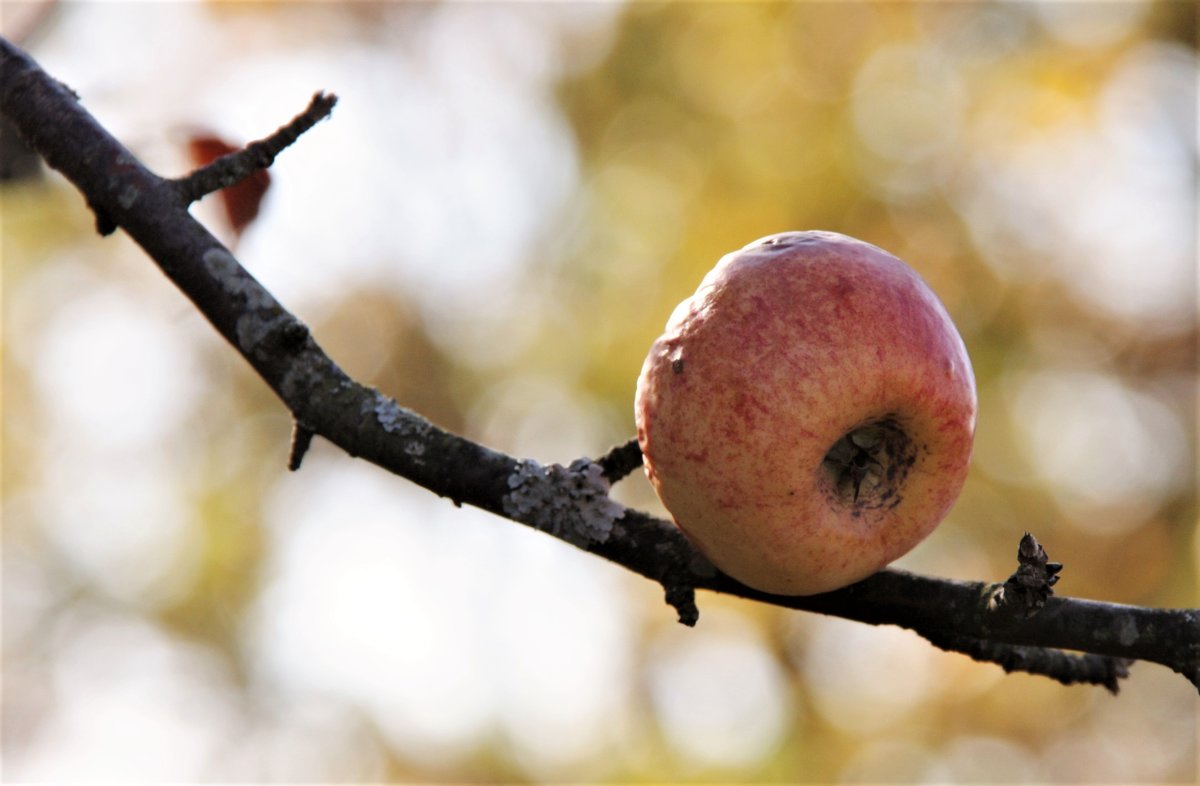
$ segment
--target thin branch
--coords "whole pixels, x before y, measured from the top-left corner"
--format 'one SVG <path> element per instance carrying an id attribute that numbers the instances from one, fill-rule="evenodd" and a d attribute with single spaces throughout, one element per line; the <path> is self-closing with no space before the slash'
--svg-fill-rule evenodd
<path id="1" fill-rule="evenodd" d="M 277 155 L 297 140 L 299 136 L 330 115 L 337 102 L 335 95 L 318 92 L 312 98 L 308 107 L 289 122 L 267 137 L 249 144 L 242 149 L 223 156 L 184 177 L 172 181 L 184 204 L 189 204 L 207 195 L 232 185 L 260 170 L 264 170 L 272 165 Z"/>
<path id="2" fill-rule="evenodd" d="M 610 483 L 615 483 L 627 476 L 643 464 L 643 456 L 637 439 L 632 439 L 615 447 L 596 461 L 602 467 L 604 476 L 608 479 Z"/>
<path id="3" fill-rule="evenodd" d="M 298 420 L 294 422 L 287 466 L 290 471 L 298 471 L 314 437 L 314 432 L 302 425 Z"/>
<path id="4" fill-rule="evenodd" d="M 445 431 L 381 394 L 349 378 L 318 346 L 305 326 L 239 264 L 229 251 L 188 214 L 178 183 L 150 172 L 80 106 L 75 96 L 12 44 L 0 38 L 0 108 L 35 150 L 83 192 L 101 227 L 122 226 L 284 402 L 302 428 L 459 504 L 467 503 L 554 535 L 660 583 L 685 624 L 696 621 L 694 590 L 707 589 L 785 607 L 833 615 L 870 624 L 891 624 L 909 628 L 944 647 L 991 657 L 1009 668 L 1023 668 L 1070 682 L 1076 672 L 1092 673 L 1093 665 L 1045 666 L 1062 658 L 1039 650 L 1070 649 L 1116 659 L 1152 660 L 1178 671 L 1200 688 L 1200 609 L 1153 609 L 1044 595 L 1041 605 L 1011 602 L 1010 592 L 1033 590 L 1038 599 L 1037 551 L 1029 555 L 1032 584 L 1019 577 L 1012 585 L 940 579 L 889 569 L 835 592 L 805 597 L 774 596 L 748 588 L 716 570 L 673 525 L 617 504 L 607 496 L 609 483 L 637 466 L 629 443 L 596 462 L 580 460 L 566 467 L 521 461 Z M 1049 589 L 1051 564 L 1042 559 L 1042 589 Z M 1123 669 L 1110 664 L 1114 680 Z"/>
<path id="5" fill-rule="evenodd" d="M 1114 695 L 1119 692 L 1118 680 L 1127 677 L 1132 660 L 1092 654 L 1073 654 L 1050 648 L 1006 644 L 932 631 L 919 631 L 920 635 L 939 648 L 968 655 L 977 661 L 995 663 L 1008 672 L 1018 671 L 1048 677 L 1066 685 L 1081 683 L 1103 686 Z"/>

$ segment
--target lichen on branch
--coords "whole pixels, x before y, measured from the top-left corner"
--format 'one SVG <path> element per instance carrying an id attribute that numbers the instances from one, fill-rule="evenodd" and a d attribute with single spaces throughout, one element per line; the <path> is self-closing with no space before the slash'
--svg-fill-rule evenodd
<path id="1" fill-rule="evenodd" d="M 559 464 L 543 465 L 532 459 L 522 460 L 506 481 L 511 491 L 503 497 L 502 506 L 505 515 L 585 549 L 593 544 L 607 542 L 612 533 L 615 522 L 624 516 L 625 508 L 609 497 L 610 484 L 601 465 L 586 458 L 576 460 L 566 467 Z"/>

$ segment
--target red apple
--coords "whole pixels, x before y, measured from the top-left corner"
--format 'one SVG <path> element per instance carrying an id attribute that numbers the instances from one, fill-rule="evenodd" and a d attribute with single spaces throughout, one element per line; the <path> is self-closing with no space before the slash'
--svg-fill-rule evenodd
<path id="1" fill-rule="evenodd" d="M 635 415 L 647 476 L 679 527 L 718 568 L 750 587 L 771 593 L 802 595 L 832 590 L 862 579 L 909 551 L 941 522 L 963 487 L 972 449 L 976 411 L 976 392 L 972 368 L 961 338 L 941 302 L 910 267 L 881 248 L 836 233 L 812 231 L 772 234 L 722 258 L 691 297 L 674 309 L 663 334 L 652 346 L 637 384 Z"/>

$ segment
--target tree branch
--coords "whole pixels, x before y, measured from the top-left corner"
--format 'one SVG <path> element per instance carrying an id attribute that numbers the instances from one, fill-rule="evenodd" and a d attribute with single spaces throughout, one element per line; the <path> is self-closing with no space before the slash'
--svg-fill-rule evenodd
<path id="1" fill-rule="evenodd" d="M 266 138 L 250 143 L 240 150 L 220 157 L 205 166 L 174 182 L 180 198 L 187 204 L 232 185 L 260 170 L 265 170 L 273 163 L 276 156 L 317 123 L 329 116 L 337 102 L 336 96 L 318 92 L 313 97 L 308 107 L 291 121 Z"/>
<path id="2" fill-rule="evenodd" d="M 609 485 L 637 467 L 636 442 L 619 446 L 597 462 L 582 458 L 566 467 L 516 459 L 445 431 L 382 394 L 349 378 L 319 347 L 304 324 L 289 312 L 187 211 L 187 205 L 211 175 L 218 184 L 244 169 L 238 161 L 259 160 L 259 152 L 214 165 L 182 180 L 164 179 L 147 169 L 83 109 L 71 91 L 47 75 L 21 50 L 0 38 L 0 109 L 35 150 L 82 191 L 101 229 L 124 228 L 286 404 L 297 424 L 290 464 L 298 466 L 311 434 L 318 434 L 346 450 L 460 504 L 465 503 L 542 530 L 660 583 L 685 624 L 696 622 L 695 589 L 706 589 L 785 607 L 833 615 L 871 624 L 894 624 L 914 630 L 938 646 L 1070 683 L 1081 680 L 1115 688 L 1128 660 L 1150 660 L 1174 669 L 1200 688 L 1200 609 L 1153 609 L 1050 596 L 1057 568 L 1037 545 L 1023 543 L 1019 570 L 1004 584 L 951 581 L 888 569 L 839 591 L 808 597 L 773 596 L 748 588 L 716 570 L 672 524 L 619 505 L 608 497 Z M 331 109 L 334 98 L 320 93 L 302 122 L 278 138 L 290 141 Z M 1078 650 L 1091 655 L 1067 657 L 1060 649 Z"/>

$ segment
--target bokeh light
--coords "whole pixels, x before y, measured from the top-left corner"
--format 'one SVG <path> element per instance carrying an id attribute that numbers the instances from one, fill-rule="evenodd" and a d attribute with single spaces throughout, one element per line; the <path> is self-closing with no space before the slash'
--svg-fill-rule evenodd
<path id="1" fill-rule="evenodd" d="M 1185 488 L 1190 480 L 1188 451 L 1191 447 L 1182 422 L 1168 408 L 1150 397 L 1125 388 L 1111 378 L 1097 373 L 1058 371 L 1037 373 L 1012 380 L 1016 390 L 1010 415 L 1029 462 L 1048 482 L 1064 509 L 1086 511 L 1089 515 L 1072 517 L 1083 526 L 1095 528 L 1136 526 L 1156 512 L 1155 503 L 1169 497 L 1170 493 Z M 1103 515 L 1106 507 L 1141 507 L 1143 515 L 1114 519 Z"/>
<path id="2" fill-rule="evenodd" d="M 648 663 L 653 704 L 663 732 L 677 755 L 681 772 L 708 772 L 737 771 L 752 767 L 778 746 L 794 711 L 785 688 L 785 675 L 752 626 L 733 616 L 716 613 L 696 635 L 674 628 L 658 641 Z"/>
<path id="3" fill-rule="evenodd" d="M 838 619 L 819 619 L 798 649 L 797 655 L 817 709 L 828 723 L 848 733 L 867 736 L 901 724 L 909 713 L 919 705 L 934 687 L 933 652 L 913 633 L 894 628 L 875 629 Z M 902 675 L 904 679 L 896 680 L 892 675 Z"/>

